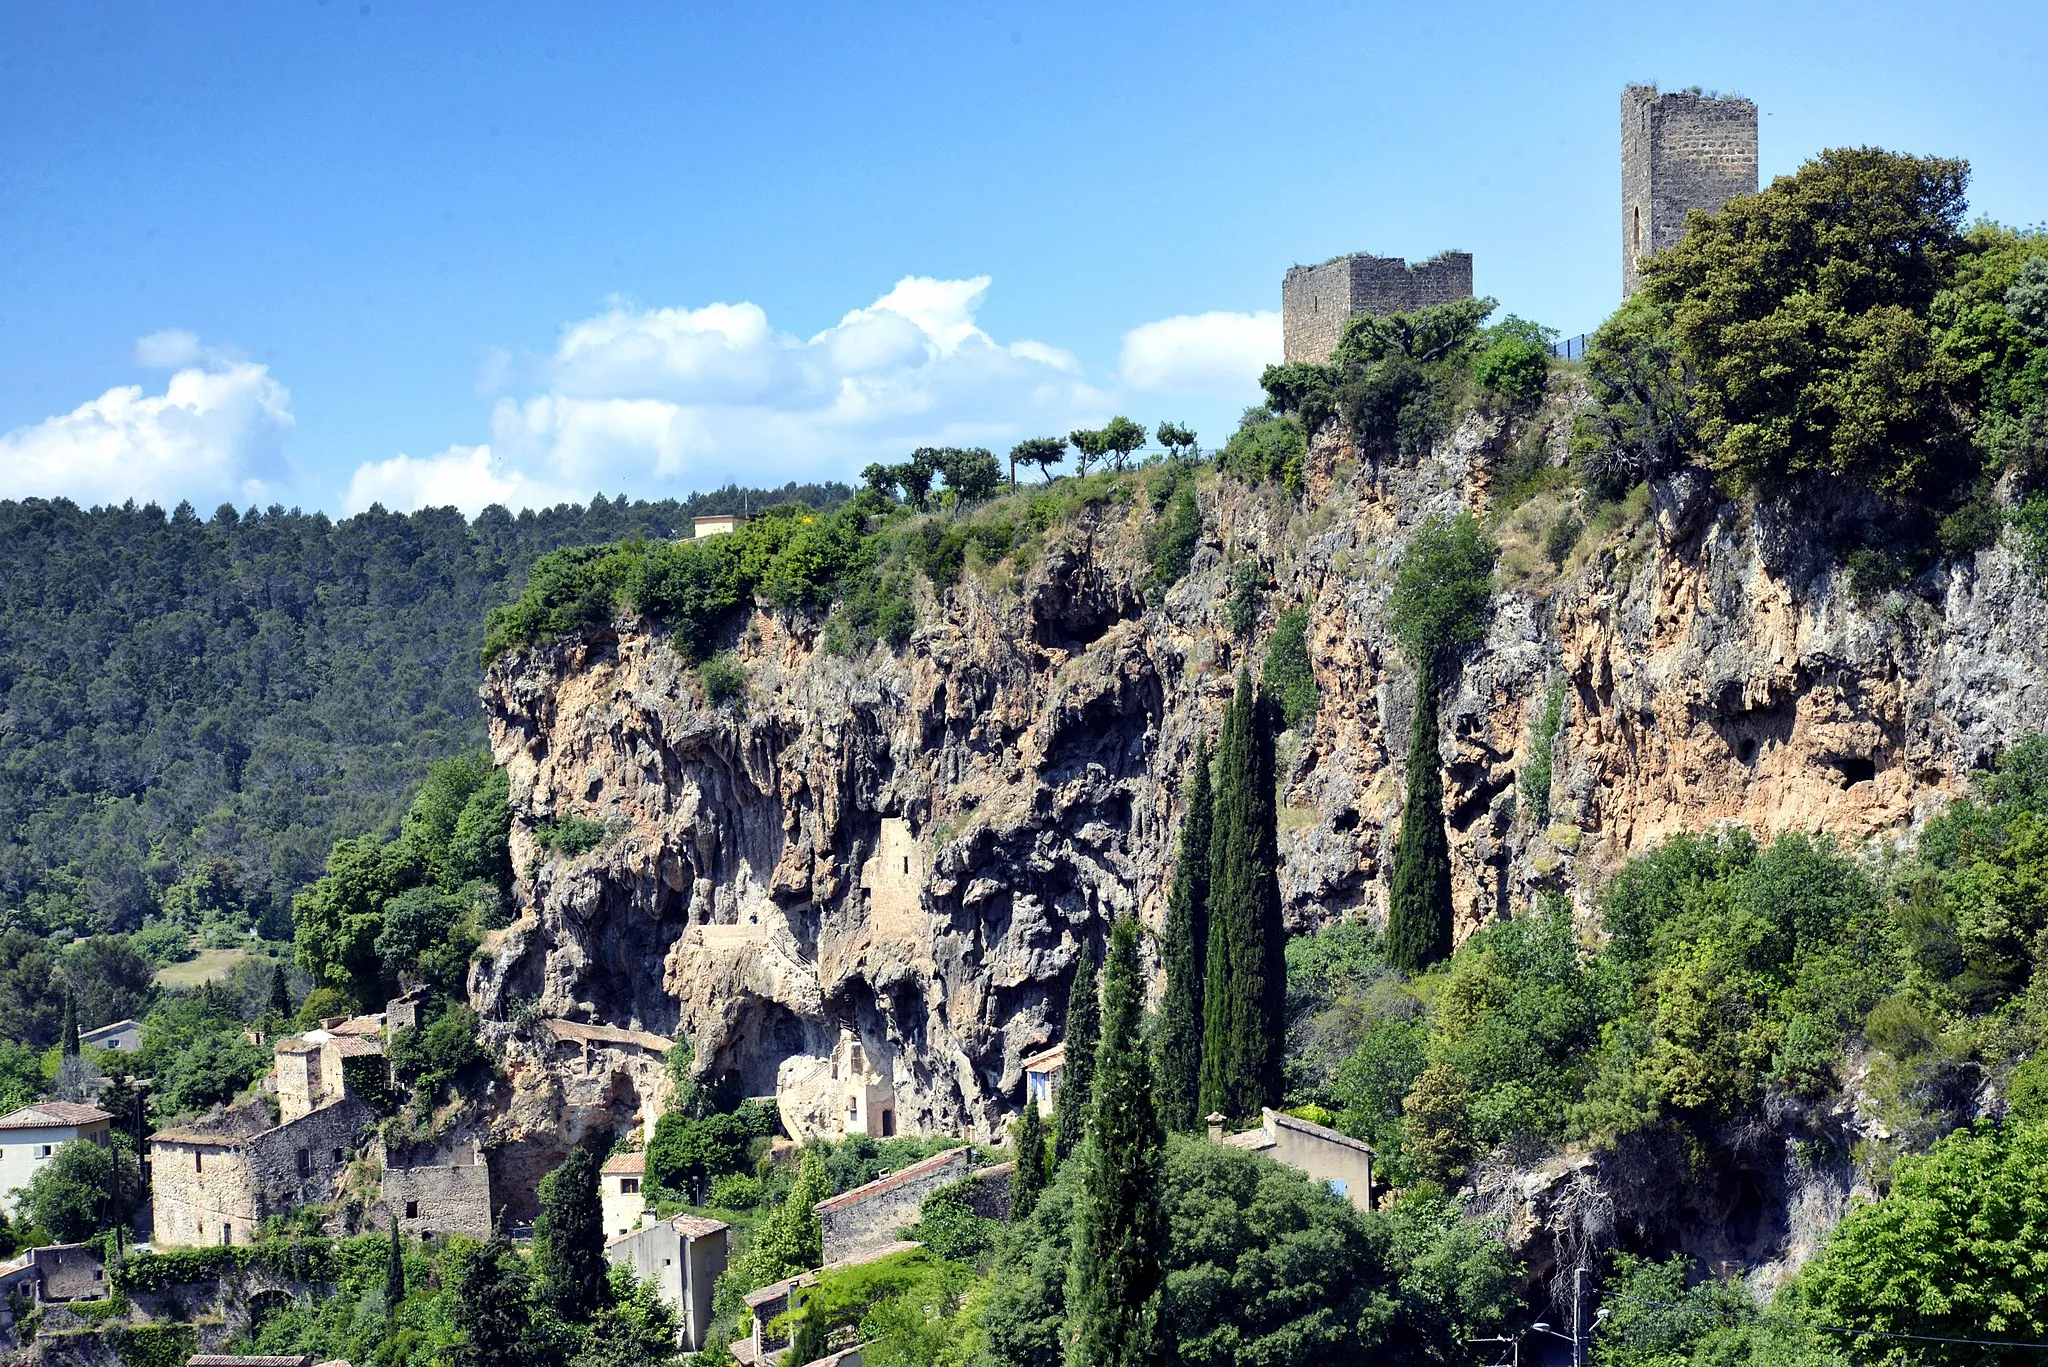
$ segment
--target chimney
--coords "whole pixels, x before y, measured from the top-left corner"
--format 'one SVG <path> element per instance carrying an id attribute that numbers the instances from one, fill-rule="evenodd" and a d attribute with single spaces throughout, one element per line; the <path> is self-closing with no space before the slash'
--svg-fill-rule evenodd
<path id="1" fill-rule="evenodd" d="M 1220 1143 L 1223 1138 L 1223 1128 L 1226 1118 L 1219 1113 L 1213 1113 L 1206 1117 L 1209 1140 L 1213 1143 Z"/>

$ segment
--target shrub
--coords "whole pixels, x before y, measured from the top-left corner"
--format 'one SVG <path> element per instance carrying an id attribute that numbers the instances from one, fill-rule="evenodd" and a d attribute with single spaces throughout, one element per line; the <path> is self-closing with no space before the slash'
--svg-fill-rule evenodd
<path id="1" fill-rule="evenodd" d="M 595 849 L 606 840 L 611 831 L 604 823 L 572 815 L 535 823 L 534 834 L 536 841 L 542 848 L 567 857 L 576 857 Z"/>
<path id="2" fill-rule="evenodd" d="M 1566 694 L 1566 682 L 1563 674 L 1554 674 L 1547 684 L 1542 708 L 1532 732 L 1528 763 L 1521 774 L 1520 797 L 1530 828 L 1539 829 L 1548 824 L 1550 816 L 1550 796 L 1553 774 L 1555 743 L 1562 729 Z"/>
<path id="3" fill-rule="evenodd" d="M 763 1185 L 758 1178 L 742 1173 L 726 1173 L 712 1179 L 706 1204 L 717 1209 L 746 1210 L 756 1208 L 763 1200 Z"/>
<path id="4" fill-rule="evenodd" d="M 1248 484 L 1279 482 L 1291 495 L 1301 492 L 1307 448 L 1307 436 L 1302 422 L 1291 416 L 1277 416 L 1266 409 L 1248 409 L 1220 455 L 1221 469 Z"/>
<path id="5" fill-rule="evenodd" d="M 1192 480 L 1180 465 L 1174 465 L 1154 489 L 1155 506 L 1161 514 L 1148 530 L 1148 558 L 1150 563 L 1146 581 L 1147 594 L 1155 600 L 1187 573 L 1200 542 L 1202 527 L 1201 509 Z"/>
<path id="6" fill-rule="evenodd" d="M 731 652 L 720 652 L 703 661 L 696 670 L 708 704 L 715 707 L 737 700 L 744 701 L 748 690 L 748 676 Z"/>
<path id="7" fill-rule="evenodd" d="M 1285 728 L 1300 730 L 1312 721 L 1320 705 L 1320 693 L 1313 672 L 1306 640 L 1307 608 L 1298 606 L 1281 614 L 1270 638 L 1261 677 L 1262 687 L 1277 698 Z"/>
<path id="8" fill-rule="evenodd" d="M 1455 416 L 1472 355 L 1480 341 L 1479 325 L 1494 307 L 1492 299 L 1467 299 L 1384 317 L 1361 316 L 1348 322 L 1333 361 L 1337 374 L 1336 403 L 1356 439 L 1371 450 L 1412 460 L 1428 452 L 1449 429 Z"/>
<path id="9" fill-rule="evenodd" d="M 1226 601 L 1226 615 L 1233 634 L 1241 639 L 1248 639 L 1255 629 L 1265 590 L 1265 574 L 1257 561 L 1238 560 L 1232 567 L 1228 581 L 1228 597 Z"/>
<path id="10" fill-rule="evenodd" d="M 1492 570 L 1499 551 L 1475 518 L 1462 511 L 1454 517 L 1433 516 L 1416 530 L 1401 556 L 1387 606 L 1388 623 L 1409 659 L 1425 672 L 1450 652 L 1482 639 L 1486 628 L 1486 608 L 1492 592 Z"/>
<path id="11" fill-rule="evenodd" d="M 1513 404 L 1529 404 L 1541 397 L 1548 377 L 1551 344 L 1556 332 L 1511 315 L 1484 332 L 1485 341 L 1472 360 L 1472 377 L 1481 388 Z"/>

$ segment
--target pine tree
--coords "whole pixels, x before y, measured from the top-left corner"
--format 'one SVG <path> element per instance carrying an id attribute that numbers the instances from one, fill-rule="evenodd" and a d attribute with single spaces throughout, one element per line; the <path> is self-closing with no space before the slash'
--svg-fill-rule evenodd
<path id="1" fill-rule="evenodd" d="M 1127 918 L 1112 928 L 1102 987 L 1102 1033 L 1091 1099 L 1089 1133 L 1082 1149 L 1083 1185 L 1076 1205 L 1067 1294 L 1070 1309 L 1068 1367 L 1148 1367 L 1168 1359 L 1160 1311 L 1168 1228 L 1163 1209 L 1164 1135 L 1153 1101 L 1153 1081 L 1140 1033 L 1144 988 L 1138 960 L 1139 926 Z"/>
<path id="2" fill-rule="evenodd" d="M 68 990 L 63 997 L 62 1031 L 62 1045 L 61 1056 L 66 1059 L 77 1059 L 82 1051 L 74 997 Z"/>
<path id="3" fill-rule="evenodd" d="M 1437 701 L 1433 668 L 1418 670 L 1416 706 L 1408 762 L 1406 797 L 1391 873 L 1386 945 L 1390 962 L 1407 973 L 1417 973 L 1445 957 L 1450 949 L 1452 914 L 1448 839 L 1444 818 Z"/>
<path id="4" fill-rule="evenodd" d="M 1012 1133 L 1016 1154 L 1012 1185 L 1010 1220 L 1014 1225 L 1029 1216 L 1049 1181 L 1049 1168 L 1046 1130 L 1037 1101 L 1027 1096 L 1023 1112 L 1013 1124 Z"/>
<path id="5" fill-rule="evenodd" d="M 535 1226 L 533 1263 L 542 1299 L 567 1321 L 582 1323 L 609 1301 L 608 1269 L 603 1250 L 603 1232 L 596 1157 L 586 1148 L 577 1148 L 541 1182 L 538 1193 L 542 1209 Z"/>
<path id="6" fill-rule="evenodd" d="M 405 1276 L 403 1258 L 403 1245 L 396 1215 L 389 1215 L 389 1245 L 385 1291 L 388 1316 L 395 1316 L 405 1295 Z"/>
<path id="7" fill-rule="evenodd" d="M 1159 1087 L 1161 1117 L 1169 1131 L 1195 1130 L 1203 1112 L 1199 1108 L 1203 1045 L 1212 811 L 1207 737 L 1198 736 L 1190 771 L 1183 787 L 1184 816 L 1164 932 L 1166 987 L 1162 1012 Z"/>
<path id="8" fill-rule="evenodd" d="M 1275 808 L 1272 709 L 1244 671 L 1225 717 L 1216 760 L 1217 782 L 1213 807 L 1200 1109 L 1233 1117 L 1251 1116 L 1279 1100 L 1285 1041 L 1284 931 L 1281 925 L 1277 879 L 1277 813 Z"/>
<path id="9" fill-rule="evenodd" d="M 1086 1127 L 1100 1026 L 1096 965 L 1091 949 L 1083 944 L 1071 983 L 1065 1027 L 1064 1059 L 1055 1100 L 1054 1147 L 1054 1166 L 1062 1163 L 1079 1148 Z"/>

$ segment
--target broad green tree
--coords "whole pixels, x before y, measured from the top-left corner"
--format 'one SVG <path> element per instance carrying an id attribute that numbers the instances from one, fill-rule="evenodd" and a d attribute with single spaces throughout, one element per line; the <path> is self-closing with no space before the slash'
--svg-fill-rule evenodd
<path id="1" fill-rule="evenodd" d="M 1161 1290 L 1165 1281 L 1166 1223 L 1162 1208 L 1164 1136 L 1153 1102 L 1153 1082 L 1141 1033 L 1144 985 L 1138 959 L 1139 925 L 1127 917 L 1112 929 L 1102 980 L 1102 1030 L 1092 1091 L 1089 1133 L 1082 1151 L 1083 1185 L 1076 1205 L 1068 1295 L 1071 1318 L 1068 1367 L 1148 1367 L 1170 1357 L 1161 1327 Z"/>
<path id="2" fill-rule="evenodd" d="M 1285 1038 L 1284 932 L 1280 918 L 1271 706 L 1244 669 L 1224 720 L 1218 747 L 1210 850 L 1209 927 L 1205 966 L 1201 1109 L 1234 1118 L 1252 1116 L 1280 1099 Z"/>
<path id="3" fill-rule="evenodd" d="M 822 1262 L 822 1230 L 813 1206 L 833 1193 L 833 1184 L 827 1170 L 824 1151 L 810 1146 L 804 1152 L 797 1180 L 786 1199 L 770 1213 L 758 1230 L 752 1243 L 734 1264 L 735 1280 L 748 1291 L 818 1267 Z"/>
<path id="4" fill-rule="evenodd" d="M 1054 1133 L 1054 1164 L 1063 1164 L 1080 1146 L 1086 1127 L 1093 1082 L 1100 1021 L 1097 991 L 1097 966 L 1090 946 L 1082 944 L 1070 986 L 1063 1045 L 1064 1059 L 1055 1100 Z"/>
<path id="5" fill-rule="evenodd" d="M 1199 1124 L 1204 1023 L 1212 805 L 1209 750 L 1206 735 L 1198 735 L 1194 754 L 1183 788 L 1184 812 L 1164 932 L 1166 986 L 1160 1030 L 1159 1096 L 1162 1119 L 1169 1130 L 1190 1131 Z"/>
<path id="6" fill-rule="evenodd" d="M 121 1164 L 120 1185 L 129 1196 L 139 1191 L 139 1173 L 132 1157 L 124 1150 L 81 1139 L 59 1144 L 51 1156 L 38 1164 L 22 1205 L 39 1227 L 60 1242 L 77 1242 L 113 1224 L 112 1195 L 115 1181 L 114 1164 Z"/>
<path id="7" fill-rule="evenodd" d="M 1127 417 L 1118 414 L 1098 434 L 1102 451 L 1113 471 L 1121 472 L 1126 468 L 1133 453 L 1145 445 L 1148 435 L 1144 427 Z"/>

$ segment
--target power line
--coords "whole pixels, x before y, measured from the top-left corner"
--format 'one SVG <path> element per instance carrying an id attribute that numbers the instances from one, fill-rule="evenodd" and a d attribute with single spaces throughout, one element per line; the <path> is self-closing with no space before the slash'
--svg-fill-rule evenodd
<path id="1" fill-rule="evenodd" d="M 2048 1350 L 2048 1341 L 2027 1341 L 1949 1337 L 1820 1324 L 1798 1319 L 1760 1315 L 1743 1323 L 1789 1326 L 1809 1330 L 1878 1338 L 1961 1345 Z M 1610 1291 L 1609 1298 L 1697 1315 L 1726 1316 L 1735 1312 L 1685 1304 L 1655 1301 Z"/>

